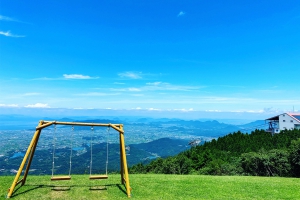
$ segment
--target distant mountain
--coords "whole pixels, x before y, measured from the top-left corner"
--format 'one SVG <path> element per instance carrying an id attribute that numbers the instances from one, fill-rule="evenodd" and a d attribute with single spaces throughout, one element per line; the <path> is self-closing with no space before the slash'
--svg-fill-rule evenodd
<path id="1" fill-rule="evenodd" d="M 193 134 L 198 136 L 202 136 L 217 137 L 225 135 L 231 132 L 237 131 L 240 129 L 238 126 L 222 123 L 217 122 L 219 121 L 214 120 L 208 121 L 188 120 L 169 120 L 171 121 L 163 122 L 158 121 L 156 122 L 152 122 L 148 125 L 160 127 L 163 127 L 171 132 L 177 131 L 183 132 L 187 132 L 192 129 L 193 129 Z M 170 126 L 168 127 L 165 126 Z"/>
<path id="2" fill-rule="evenodd" d="M 40 119 L 36 117 L 33 117 L 21 115 L 0 115 L 0 130 L 17 130 L 28 129 L 37 126 L 38 123 Z"/>
<path id="3" fill-rule="evenodd" d="M 257 128 L 259 129 L 268 127 L 268 124 L 264 121 L 266 120 L 256 120 L 258 121 L 254 121 L 246 124 L 240 125 L 238 127 L 246 129 L 249 128 L 253 128 L 251 129 L 256 128 Z"/>
<path id="4" fill-rule="evenodd" d="M 268 126 L 265 122 L 264 120 L 259 120 L 249 123 L 241 125 L 235 125 L 223 123 L 221 123 L 215 120 L 202 121 L 196 120 L 170 120 L 165 122 L 157 121 L 149 123 L 150 125 L 155 126 L 164 126 L 168 125 L 170 126 L 166 128 L 170 130 L 171 131 L 188 131 L 188 129 L 194 129 L 194 134 L 200 136 L 204 136 L 219 137 L 235 131 L 248 132 L 252 131 L 256 129 L 266 129 Z"/>
<path id="5" fill-rule="evenodd" d="M 152 118 L 142 118 L 138 119 L 134 122 L 141 123 L 145 123 L 149 122 L 153 120 Z"/>
<path id="6" fill-rule="evenodd" d="M 92 123 L 104 123 L 105 125 L 105 123 L 109 124 L 107 123 L 116 124 L 123 124 L 121 123 L 123 122 L 114 120 L 106 119 L 91 119 L 87 120 L 77 121 L 77 122 Z"/>
<path id="7" fill-rule="evenodd" d="M 128 146 L 143 150 L 150 153 L 155 154 L 160 157 L 166 157 L 172 155 L 178 154 L 178 153 L 183 151 L 189 149 L 190 147 L 187 140 L 174 139 L 166 138 L 160 138 L 162 139 L 155 140 L 147 143 L 135 144 L 134 144 Z"/>
<path id="8" fill-rule="evenodd" d="M 66 118 L 68 117 L 57 119 L 51 118 L 47 118 L 30 117 L 22 115 L 0 115 L 0 130 L 20 130 L 25 129 L 34 130 L 38 123 L 41 119 L 49 121 L 58 121 L 75 122 L 98 123 L 106 123 L 121 124 L 135 126 L 141 126 L 145 125 L 153 127 L 161 128 L 171 133 L 175 134 L 179 132 L 183 134 L 188 134 L 197 136 L 214 137 L 219 137 L 227 134 L 233 132 L 237 131 L 248 132 L 257 129 L 265 129 L 269 126 L 263 121 L 265 120 L 260 120 L 245 124 L 239 125 L 234 125 L 225 123 L 221 123 L 216 120 L 186 120 L 163 118 L 159 118 L 157 119 L 145 117 L 146 118 L 131 118 L 127 120 L 123 118 L 124 119 L 114 118 L 98 118 L 92 119 L 88 117 L 82 117 L 80 120 L 78 117 Z M 81 130 L 87 130 L 87 128 L 78 126 L 76 129 Z"/>

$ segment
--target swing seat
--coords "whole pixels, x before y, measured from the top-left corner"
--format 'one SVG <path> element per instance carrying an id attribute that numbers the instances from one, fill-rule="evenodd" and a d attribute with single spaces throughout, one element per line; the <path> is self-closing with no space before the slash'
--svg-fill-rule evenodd
<path id="1" fill-rule="evenodd" d="M 64 180 L 71 180 L 71 176 L 57 176 L 55 177 L 51 177 L 51 181 L 55 181 Z"/>
<path id="2" fill-rule="evenodd" d="M 92 175 L 88 178 L 91 180 L 96 179 L 108 179 L 108 176 L 106 175 Z"/>

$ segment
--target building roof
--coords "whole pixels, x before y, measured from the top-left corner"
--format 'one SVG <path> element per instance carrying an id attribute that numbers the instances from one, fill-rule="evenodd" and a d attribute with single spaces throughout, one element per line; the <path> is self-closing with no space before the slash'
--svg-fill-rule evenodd
<path id="1" fill-rule="evenodd" d="M 277 120 L 278 121 L 279 120 L 279 116 L 284 114 L 288 115 L 295 120 L 300 123 L 300 113 L 282 113 L 282 114 L 266 119 L 267 120 Z"/>

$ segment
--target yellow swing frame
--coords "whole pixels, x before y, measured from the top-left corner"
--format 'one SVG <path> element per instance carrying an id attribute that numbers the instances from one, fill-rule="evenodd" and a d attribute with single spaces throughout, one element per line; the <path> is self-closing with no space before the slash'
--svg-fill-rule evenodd
<path id="1" fill-rule="evenodd" d="M 125 147 L 123 124 L 109 124 L 93 123 L 71 122 L 66 122 L 50 121 L 46 121 L 40 120 L 36 129 L 36 130 L 25 154 L 22 162 L 21 163 L 18 171 L 11 186 L 8 190 L 7 198 L 11 197 L 15 189 L 15 187 L 21 183 L 21 187 L 25 184 L 26 180 L 30 167 L 35 151 L 38 142 L 42 129 L 54 124 L 55 125 L 62 125 L 83 126 L 95 126 L 110 127 L 114 129 L 119 132 L 120 150 L 120 164 L 121 184 L 124 184 L 126 188 L 127 197 L 131 197 L 131 189 L 130 185 L 129 178 L 127 163 Z M 24 168 L 26 161 L 27 163 L 26 168 L 23 175 L 23 178 L 19 179 Z M 68 178 L 63 180 L 69 180 Z"/>

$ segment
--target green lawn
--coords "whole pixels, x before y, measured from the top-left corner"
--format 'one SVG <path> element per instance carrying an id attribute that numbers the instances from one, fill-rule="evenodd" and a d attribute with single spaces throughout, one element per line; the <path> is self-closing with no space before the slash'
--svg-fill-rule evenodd
<path id="1" fill-rule="evenodd" d="M 284 199 L 300 199 L 300 179 L 292 178 L 232 176 L 211 176 L 189 175 L 151 175 L 153 174 L 142 175 L 132 174 L 130 179 L 132 190 L 132 199 L 184 199 L 231 199 L 261 199 L 265 200 Z M 29 174 L 26 184 L 17 190 L 13 195 L 13 199 L 105 199 L 127 199 L 124 186 L 120 184 L 120 175 L 109 175 L 109 180 L 96 180 L 90 181 L 87 175 L 73 175 L 71 181 L 50 181 L 50 176 L 30 176 Z M 1 199 L 4 199 L 14 177 L 10 176 L 0 176 L 0 187 Z"/>

